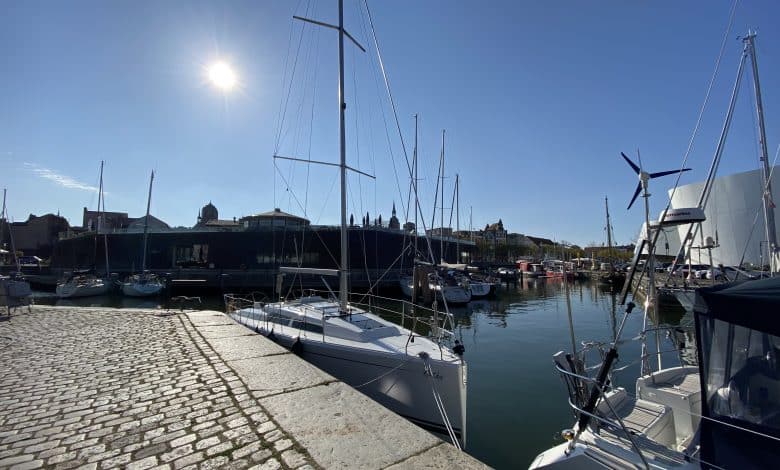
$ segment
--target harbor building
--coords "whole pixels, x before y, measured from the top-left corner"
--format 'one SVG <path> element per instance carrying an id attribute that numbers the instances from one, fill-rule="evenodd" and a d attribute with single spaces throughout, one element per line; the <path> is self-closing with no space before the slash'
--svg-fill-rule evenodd
<path id="1" fill-rule="evenodd" d="M 760 266 L 769 264 L 769 248 L 766 239 L 766 228 L 763 209 L 762 173 L 760 169 L 721 177 L 714 180 L 710 196 L 705 208 L 706 219 L 702 224 L 702 237 L 697 236 L 693 243 L 691 258 L 693 264 L 709 264 L 709 251 L 707 247 L 707 236 L 712 238 L 712 260 L 714 265 L 737 266 L 744 262 Z M 678 187 L 674 194 L 669 190 L 673 208 L 696 207 L 705 182 L 699 182 Z M 688 225 L 681 225 L 664 230 L 659 240 L 659 253 L 664 254 L 668 250 L 672 257 L 679 250 L 680 242 L 686 236 Z M 780 175 L 773 169 L 771 183 L 774 190 L 780 189 Z M 775 218 L 775 229 L 777 233 L 780 219 Z"/>
<path id="2" fill-rule="evenodd" d="M 40 216 L 30 214 L 27 220 L 23 222 L 13 222 L 9 223 L 5 220 L 0 219 L 2 239 L 0 241 L 0 249 L 11 252 L 12 247 L 26 256 L 37 256 L 41 258 L 48 258 L 52 253 L 61 232 L 67 232 L 70 228 L 68 221 L 59 215 L 47 214 Z"/>
<path id="3" fill-rule="evenodd" d="M 201 209 L 197 224 L 191 228 L 171 228 L 163 222 L 150 216 L 146 265 L 148 269 L 180 283 L 223 289 L 270 289 L 275 285 L 280 266 L 296 266 L 325 269 L 337 269 L 340 256 L 340 229 L 335 226 L 312 225 L 308 219 L 276 209 L 243 217 L 234 222 L 219 220 L 216 206 L 210 203 Z M 377 218 L 373 224 L 363 225 L 351 224 L 348 230 L 350 282 L 355 288 L 366 288 L 375 285 L 395 286 L 402 271 L 411 267 L 414 261 L 412 250 L 405 250 L 412 238 L 409 233 L 401 230 L 397 216 L 393 215 L 386 226 Z M 91 268 L 100 271 L 105 269 L 104 243 L 108 248 L 109 269 L 120 276 L 137 271 L 141 267 L 143 218 L 131 221 L 124 228 L 109 228 L 104 235 L 96 237 L 94 232 L 85 232 L 61 239 L 53 251 L 50 276 L 54 280 L 69 270 Z M 438 237 L 433 237 L 432 249 L 437 259 L 442 248 L 445 259 L 456 260 L 456 247 L 471 255 L 476 249 L 475 243 L 448 237 L 440 244 Z M 321 288 L 322 284 L 319 277 L 296 278 L 296 286 Z M 292 276 L 284 282 L 292 283 Z M 419 244 L 426 243 L 422 236 Z"/>

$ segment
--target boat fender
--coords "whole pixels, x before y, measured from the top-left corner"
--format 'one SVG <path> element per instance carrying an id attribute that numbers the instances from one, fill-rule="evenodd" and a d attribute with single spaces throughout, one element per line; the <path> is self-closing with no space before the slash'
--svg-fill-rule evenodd
<path id="1" fill-rule="evenodd" d="M 277 341 L 277 339 L 274 333 L 273 329 L 272 329 L 267 336 L 267 338 L 275 342 Z"/>
<path id="2" fill-rule="evenodd" d="M 455 344 L 453 348 L 453 352 L 460 357 L 462 357 L 465 352 L 465 347 L 459 340 L 455 340 Z"/>
<path id="3" fill-rule="evenodd" d="M 291 351 L 295 354 L 300 355 L 303 351 L 303 345 L 300 340 L 300 337 L 298 337 L 291 347 Z"/>

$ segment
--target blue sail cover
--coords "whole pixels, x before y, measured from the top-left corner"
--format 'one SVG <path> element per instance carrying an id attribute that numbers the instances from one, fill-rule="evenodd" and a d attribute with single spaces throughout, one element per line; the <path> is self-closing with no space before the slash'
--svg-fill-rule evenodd
<path id="1" fill-rule="evenodd" d="M 705 469 L 711 465 L 722 468 L 765 468 L 775 466 L 780 456 L 780 278 L 725 284 L 697 290 L 694 308 L 702 392 L 702 418 L 700 428 L 701 456 Z"/>

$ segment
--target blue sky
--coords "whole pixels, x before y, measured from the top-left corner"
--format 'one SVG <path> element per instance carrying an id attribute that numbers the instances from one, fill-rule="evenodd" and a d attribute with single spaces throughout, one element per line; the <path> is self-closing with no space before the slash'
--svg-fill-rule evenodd
<path id="1" fill-rule="evenodd" d="M 338 183 L 335 169 L 283 162 L 274 171 L 273 153 L 337 162 L 336 32 L 292 23 L 293 13 L 335 22 L 336 2 L 319 1 L 140 1 L 87 2 L 5 1 L 0 8 L 0 186 L 9 188 L 8 212 L 14 220 L 57 211 L 79 226 L 83 207 L 95 208 L 99 161 L 105 160 L 106 209 L 143 216 L 150 170 L 156 171 L 152 213 L 172 225 L 194 225 L 199 208 L 211 200 L 225 219 L 278 208 L 307 215 L 314 223 L 338 223 Z M 421 203 L 430 221 L 442 129 L 447 129 L 445 206 L 449 207 L 455 172 L 460 174 L 461 227 L 467 227 L 470 206 L 475 228 L 500 219 L 510 231 L 582 244 L 604 241 L 604 197 L 608 195 L 617 242 L 633 242 L 643 219 L 641 203 L 625 211 L 637 179 L 619 156 L 621 150 L 634 157 L 638 147 L 649 172 L 672 169 L 680 166 L 720 48 L 732 1 L 648 2 L 603 1 L 503 2 L 401 1 L 369 2 L 410 157 L 415 114 L 420 114 Z M 358 220 L 366 211 L 387 221 L 393 201 L 402 213 L 408 182 L 398 136 L 375 70 L 376 57 L 347 45 L 348 163 L 378 177 L 376 181 L 350 175 L 350 210 Z M 776 28 L 780 4 L 771 0 L 740 1 L 718 77 L 689 161 L 682 183 L 701 181 L 705 176 L 723 119 L 741 51 L 737 36 L 756 28 L 770 158 L 778 146 L 780 29 Z M 750 80 L 745 81 L 720 174 L 758 168 Z M 224 94 L 206 82 L 204 68 L 218 59 L 231 63 L 239 75 L 240 89 Z M 347 29 L 365 46 L 370 45 L 361 1 L 345 0 Z M 652 211 L 656 216 L 665 204 L 665 194 L 675 177 L 652 181 Z M 292 86 L 289 72 L 299 38 L 301 49 Z M 280 134 L 280 109 L 286 109 Z"/>

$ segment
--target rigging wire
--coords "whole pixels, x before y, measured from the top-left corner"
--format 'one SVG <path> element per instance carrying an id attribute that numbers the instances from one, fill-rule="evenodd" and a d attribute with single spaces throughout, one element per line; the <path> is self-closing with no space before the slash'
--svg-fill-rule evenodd
<path id="1" fill-rule="evenodd" d="M 298 205 L 302 210 L 304 210 L 299 199 L 295 194 L 289 187 L 288 181 L 285 178 L 275 161 L 274 162 L 274 166 L 278 175 L 288 187 L 288 191 L 293 199 Z M 329 255 L 336 266 L 340 265 L 331 251 L 327 243 L 323 240 L 321 236 L 316 229 L 312 231 L 319 239 Z"/>
<path id="2" fill-rule="evenodd" d="M 708 105 L 714 83 L 719 73 L 720 65 L 726 49 L 727 41 L 730 36 L 738 4 L 740 0 L 734 0 L 729 16 L 726 30 L 723 36 L 719 53 L 715 65 L 713 73 L 711 77 L 706 91 L 704 100 L 701 107 L 685 153 L 684 154 L 680 169 L 684 168 L 691 152 L 700 128 L 704 113 Z M 678 187 L 682 174 L 681 170 L 677 176 L 673 187 L 665 210 L 668 211 L 671 206 L 671 202 Z"/>
<path id="3" fill-rule="evenodd" d="M 385 68 L 378 42 L 376 32 L 370 10 L 368 6 L 367 0 L 363 0 L 371 29 L 372 37 L 375 47 L 386 90 L 391 106 L 395 123 L 399 137 L 408 173 L 413 179 L 413 174 L 405 144 L 401 130 L 397 111 L 389 84 L 389 80 Z M 445 312 L 447 313 L 446 318 L 450 320 L 450 325 L 453 325 L 446 297 L 442 295 Z M 430 238 L 426 237 L 426 244 L 428 249 L 428 253 L 431 259 L 434 259 Z M 426 230 L 424 216 L 422 219 L 423 227 Z M 419 199 L 415 202 L 420 209 Z M 396 181 L 399 189 L 400 194 L 400 184 Z M 415 187 L 417 187 L 417 183 L 415 180 Z"/>
<path id="4" fill-rule="evenodd" d="M 371 29 L 374 44 L 379 62 L 379 67 L 383 76 L 386 90 L 388 93 L 400 138 L 404 156 L 408 164 L 408 158 L 403 137 L 400 130 L 400 125 L 398 121 L 394 101 L 390 92 L 388 79 L 385 73 L 384 67 L 370 11 L 366 2 L 364 2 Z M 388 152 L 391 158 L 395 184 L 400 198 L 403 197 L 400 180 L 396 166 L 394 153 L 389 131 L 389 127 L 384 106 L 380 106 L 380 114 L 382 118 L 385 137 L 387 144 Z M 377 97 L 381 96 L 378 77 L 376 71 L 377 67 L 372 67 L 374 81 Z M 358 8 L 361 19 L 361 28 L 366 36 L 369 37 L 366 25 L 366 20 L 362 9 Z M 373 56 L 369 54 L 369 60 L 373 65 L 374 61 Z M 376 198 L 374 210 L 376 210 Z M 400 204 L 404 205 L 402 199 Z"/>
<path id="5" fill-rule="evenodd" d="M 292 91 L 296 69 L 305 31 L 307 27 L 307 23 L 303 22 L 301 29 L 301 34 L 298 43 L 292 67 L 289 78 L 289 86 L 286 95 L 281 96 L 278 116 L 280 116 L 274 146 L 274 153 L 278 152 L 281 142 L 283 130 L 290 98 Z M 289 53 L 292 48 L 292 43 L 294 35 L 294 29 L 295 19 L 291 19 L 291 28 L 288 46 L 288 54 L 285 60 L 285 69 L 283 75 L 283 83 L 287 80 Z M 309 1 L 305 10 L 304 16 L 308 16 L 311 5 L 311 1 Z"/>
<path id="6" fill-rule="evenodd" d="M 746 240 L 742 255 L 740 259 L 739 267 L 743 265 L 749 245 L 756 227 L 757 225 L 758 218 L 761 214 L 763 212 L 762 208 L 758 208 L 755 213 L 753 222 L 751 226 L 751 229 Z M 764 194 L 768 191 L 769 187 L 777 160 L 780 153 L 780 144 L 779 144 L 773 161 L 767 181 L 763 189 L 762 194 L 762 199 Z"/>
<path id="7" fill-rule="evenodd" d="M 725 51 L 728 39 L 730 36 L 738 4 L 740 0 L 734 0 L 730 12 L 727 26 L 722 39 L 718 56 L 715 63 L 714 69 L 706 90 L 704 99 L 699 111 L 696 122 L 683 157 L 683 160 L 668 199 L 664 212 L 665 214 L 670 210 L 672 202 L 678 188 L 682 175 L 682 170 L 685 166 L 689 157 L 700 128 L 704 113 L 709 102 L 714 83 L 719 73 L 720 67 Z M 650 246 L 654 246 L 661 233 L 657 230 Z M 640 283 L 638 281 L 637 290 Z M 694 239 L 696 234 L 693 233 Z"/>

